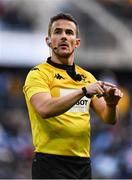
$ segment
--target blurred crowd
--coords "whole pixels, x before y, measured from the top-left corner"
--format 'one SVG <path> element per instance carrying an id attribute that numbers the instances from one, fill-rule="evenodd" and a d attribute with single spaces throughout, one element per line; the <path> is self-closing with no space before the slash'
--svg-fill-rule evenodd
<path id="1" fill-rule="evenodd" d="M 27 111 L 24 98 L 22 91 L 22 87 L 27 73 L 30 67 L 24 68 L 25 67 L 8 68 L 0 68 L 0 145 L 0 179 L 7 178 L 13 179 L 14 178 L 18 179 L 21 178 L 26 179 L 31 178 L 31 162 L 33 150 L 30 125 Z M 91 137 L 91 153 L 93 174 L 93 178 L 101 179 L 106 178 L 112 179 L 113 178 L 127 179 L 132 178 L 132 133 L 131 129 L 132 125 L 132 109 L 131 105 L 132 99 L 132 86 L 131 82 L 132 72 L 115 70 L 116 72 L 91 69 L 91 71 L 98 79 L 112 82 L 120 86 L 124 93 L 123 99 L 120 103 L 120 115 L 118 123 L 114 126 L 104 125 L 92 111 L 91 114 L 91 127 L 92 132 Z M 36 27 L 36 16 L 32 12 L 28 13 L 27 9 L 22 6 L 22 1 L 14 1 L 19 3 L 12 4 L 11 1 L 5 0 L 0 0 L 0 30 L 33 31 Z M 81 28 L 81 32 L 84 37 L 83 41 L 85 46 L 94 48 L 99 47 L 114 47 L 116 44 L 114 37 L 110 33 L 105 31 L 88 16 L 86 16 L 84 12 L 80 12 L 75 6 L 76 11 L 73 11 L 72 5 L 61 8 L 66 11 L 67 7 L 78 20 Z M 96 0 L 102 3 L 104 7 L 113 13 L 117 13 L 118 18 L 122 18 L 127 25 L 131 26 L 132 8 L 132 0 Z M 84 28 L 87 21 L 88 28 Z"/>
<path id="2" fill-rule="evenodd" d="M 14 3 L 11 1 L 6 1 L 0 0 L 0 30 L 4 30 L 21 31 L 33 31 L 35 27 L 35 15 L 28 12 L 26 8 L 23 8 L 26 6 L 22 6 L 25 4 L 21 1 L 14 1 Z"/>
<path id="3" fill-rule="evenodd" d="M 0 120 L 0 178 L 30 178 L 31 161 L 32 157 L 33 149 L 31 138 L 31 134 L 30 127 L 28 119 L 28 115 L 26 110 L 25 101 L 22 92 L 23 79 L 24 77 L 20 72 L 18 73 L 19 70 L 11 70 L 13 71 L 5 70 L 1 70 L 0 75 L 0 115 L 1 113 Z"/>

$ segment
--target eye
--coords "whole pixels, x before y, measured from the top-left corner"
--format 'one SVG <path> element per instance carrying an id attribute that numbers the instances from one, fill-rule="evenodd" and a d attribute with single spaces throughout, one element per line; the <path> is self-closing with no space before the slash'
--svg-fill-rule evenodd
<path id="1" fill-rule="evenodd" d="M 60 29 L 56 29 L 54 32 L 54 34 L 59 34 L 63 31 Z"/>
<path id="2" fill-rule="evenodd" d="M 57 30 L 56 32 L 55 30 L 55 34 L 59 34 L 61 32 Z"/>
<path id="3" fill-rule="evenodd" d="M 74 35 L 74 32 L 71 30 L 66 30 L 66 34 L 70 35 Z"/>

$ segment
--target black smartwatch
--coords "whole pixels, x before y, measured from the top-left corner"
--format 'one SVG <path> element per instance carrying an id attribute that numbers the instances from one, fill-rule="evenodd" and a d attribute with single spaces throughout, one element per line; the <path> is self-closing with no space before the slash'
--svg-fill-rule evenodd
<path id="1" fill-rule="evenodd" d="M 87 98 L 91 98 L 93 95 L 88 94 L 87 91 L 86 87 L 83 87 L 82 90 L 84 94 Z"/>

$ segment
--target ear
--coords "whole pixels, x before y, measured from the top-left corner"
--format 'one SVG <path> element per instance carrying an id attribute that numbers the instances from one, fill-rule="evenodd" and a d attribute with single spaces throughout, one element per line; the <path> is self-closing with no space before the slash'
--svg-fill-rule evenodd
<path id="1" fill-rule="evenodd" d="M 75 48 L 78 48 L 80 45 L 80 38 L 78 38 L 77 37 L 76 42 Z"/>
<path id="2" fill-rule="evenodd" d="M 51 47 L 51 41 L 50 37 L 46 37 L 45 39 L 48 46 Z"/>

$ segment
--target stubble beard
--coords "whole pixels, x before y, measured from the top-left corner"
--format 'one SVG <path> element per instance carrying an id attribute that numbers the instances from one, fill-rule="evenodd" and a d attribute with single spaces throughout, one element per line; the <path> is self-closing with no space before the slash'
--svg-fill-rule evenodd
<path id="1" fill-rule="evenodd" d="M 59 58 L 68 58 L 74 53 L 74 49 L 73 48 L 72 52 L 68 53 L 62 53 L 56 52 L 58 51 L 53 49 L 54 54 Z"/>

